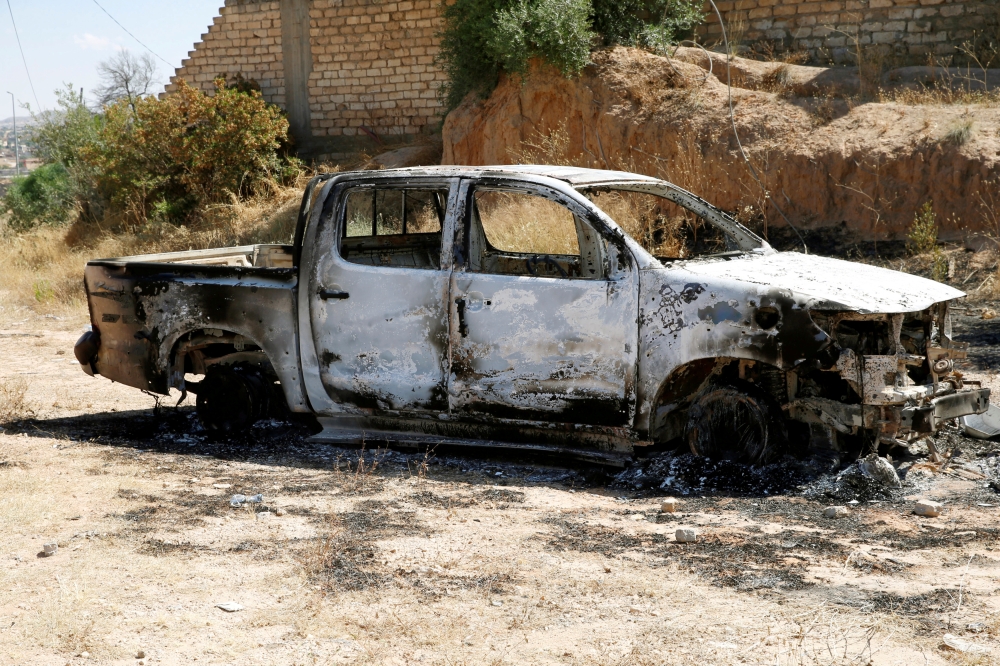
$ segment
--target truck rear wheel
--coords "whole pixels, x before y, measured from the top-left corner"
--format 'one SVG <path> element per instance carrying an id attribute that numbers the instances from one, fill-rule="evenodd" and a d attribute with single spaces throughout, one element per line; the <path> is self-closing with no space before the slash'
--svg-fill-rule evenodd
<path id="1" fill-rule="evenodd" d="M 773 460 L 786 450 L 788 438 L 782 411 L 771 396 L 747 381 L 730 384 L 709 386 L 696 397 L 689 409 L 685 437 L 692 452 L 696 455 L 717 459 L 740 461 L 752 464 L 763 464 Z"/>
<path id="2" fill-rule="evenodd" d="M 197 410 L 200 419 L 205 428 L 211 432 L 223 434 L 235 434 L 248 431 L 256 422 L 267 416 L 269 409 L 269 396 L 268 383 L 257 368 L 216 366 L 209 368 L 198 389 Z"/>

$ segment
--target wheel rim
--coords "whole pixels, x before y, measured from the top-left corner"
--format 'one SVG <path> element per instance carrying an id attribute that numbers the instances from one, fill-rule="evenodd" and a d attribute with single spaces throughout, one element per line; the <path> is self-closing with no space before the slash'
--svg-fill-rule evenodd
<path id="1" fill-rule="evenodd" d="M 734 460 L 756 464 L 766 462 L 774 457 L 781 442 L 781 434 L 769 407 L 762 399 L 731 387 L 719 387 L 701 395 L 690 408 L 687 435 L 688 444 L 693 454 L 715 459 Z"/>

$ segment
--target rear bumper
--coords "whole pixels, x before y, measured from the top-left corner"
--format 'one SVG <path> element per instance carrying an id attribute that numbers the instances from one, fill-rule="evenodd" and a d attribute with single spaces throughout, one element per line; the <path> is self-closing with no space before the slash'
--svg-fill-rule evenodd
<path id="1" fill-rule="evenodd" d="M 93 376 L 98 373 L 95 366 L 100 349 L 101 343 L 101 339 L 99 331 L 92 330 L 84 333 L 77 342 L 74 348 L 74 354 L 86 374 Z"/>

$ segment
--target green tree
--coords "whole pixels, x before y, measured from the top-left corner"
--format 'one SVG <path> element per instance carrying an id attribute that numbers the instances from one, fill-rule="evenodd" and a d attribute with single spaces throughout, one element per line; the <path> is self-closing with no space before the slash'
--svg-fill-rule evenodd
<path id="1" fill-rule="evenodd" d="M 220 80 L 215 94 L 210 96 L 182 82 L 176 92 L 161 100 L 151 97 L 119 101 L 105 108 L 104 120 L 95 141 L 84 147 L 81 157 L 94 175 L 95 190 L 112 211 L 134 224 L 141 224 L 151 217 L 182 221 L 196 214 L 200 207 L 259 191 L 267 180 L 281 176 L 288 164 L 277 153 L 287 139 L 288 123 L 279 108 L 266 103 L 257 91 L 246 93 L 226 88 Z"/>
<path id="2" fill-rule="evenodd" d="M 9 213 L 8 227 L 18 231 L 24 231 L 42 224 L 58 224 L 67 221 L 74 199 L 74 193 L 69 172 L 61 163 L 53 163 L 42 166 L 26 176 L 15 179 L 4 198 L 0 200 L 0 212 Z"/>

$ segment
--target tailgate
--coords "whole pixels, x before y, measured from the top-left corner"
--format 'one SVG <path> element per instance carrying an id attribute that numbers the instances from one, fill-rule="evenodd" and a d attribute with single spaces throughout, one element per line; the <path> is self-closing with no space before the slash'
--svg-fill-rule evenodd
<path id="1" fill-rule="evenodd" d="M 136 281 L 125 266 L 90 265 L 85 269 L 85 284 L 93 329 L 100 334 L 100 346 L 95 366 L 99 374 L 113 381 L 137 388 L 163 393 L 168 393 L 166 374 L 157 372 L 155 360 L 156 348 L 148 339 L 143 327 L 144 313 L 139 310 L 135 293 Z"/>

